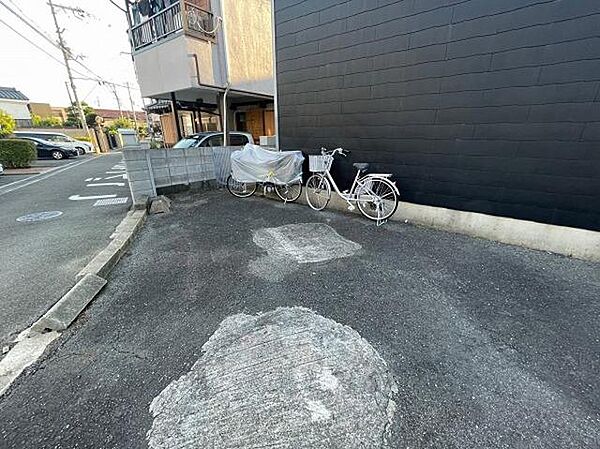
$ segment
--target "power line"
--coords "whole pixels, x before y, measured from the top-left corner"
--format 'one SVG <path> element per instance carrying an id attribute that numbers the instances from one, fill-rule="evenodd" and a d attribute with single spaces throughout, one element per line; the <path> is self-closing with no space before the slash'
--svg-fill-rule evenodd
<path id="1" fill-rule="evenodd" d="M 66 50 L 71 60 L 83 68 L 96 77 L 96 81 L 103 81 L 103 78 L 81 62 L 74 58 L 69 48 L 61 48 L 61 45 L 52 40 L 47 34 L 41 31 L 41 27 L 37 28 L 32 24 L 34 23 L 21 9 L 17 7 L 21 14 L 20 14 L 13 9 L 2 0 L 0 0 L 0 4 L 23 22 L 30 28 L 57 49 L 62 52 Z M 73 69 L 73 71 L 83 76 L 81 73 Z M 12 0 L 10 0 L 12 4 Z"/>

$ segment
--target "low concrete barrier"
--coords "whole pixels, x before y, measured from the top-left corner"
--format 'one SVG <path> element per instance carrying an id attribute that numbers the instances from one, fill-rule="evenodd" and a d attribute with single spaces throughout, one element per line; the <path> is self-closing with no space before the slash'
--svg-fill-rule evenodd
<path id="1" fill-rule="evenodd" d="M 232 152 L 241 149 L 241 147 L 214 147 L 175 149 L 171 148 L 155 149 L 147 149 L 137 145 L 124 147 L 123 151 L 133 202 L 137 205 L 145 205 L 148 198 L 157 197 L 157 189 L 174 186 L 187 185 L 207 181 L 215 180 L 221 184 L 225 183 L 230 171 L 230 156 Z"/>

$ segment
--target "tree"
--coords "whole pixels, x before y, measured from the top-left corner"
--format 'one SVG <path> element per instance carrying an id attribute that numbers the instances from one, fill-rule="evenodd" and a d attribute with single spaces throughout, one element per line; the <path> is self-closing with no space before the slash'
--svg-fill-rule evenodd
<path id="1" fill-rule="evenodd" d="M 0 138 L 8 136 L 12 134 L 16 126 L 16 123 L 13 117 L 2 110 L 0 110 Z"/>
<path id="2" fill-rule="evenodd" d="M 71 103 L 73 104 L 66 109 L 67 118 L 65 122 L 65 126 L 74 127 L 81 127 L 78 110 L 76 103 Z M 86 121 L 89 125 L 88 115 L 95 114 L 95 112 L 93 108 L 89 106 L 86 102 L 82 102 L 81 104 L 83 112 L 86 117 Z M 95 115 L 93 119 L 95 121 Z"/>
<path id="3" fill-rule="evenodd" d="M 135 123 L 132 119 L 121 117 L 114 120 L 111 124 L 106 127 L 107 131 L 111 134 L 117 134 L 117 130 L 120 128 L 133 129 L 135 130 L 137 128 Z"/>
<path id="4" fill-rule="evenodd" d="M 34 127 L 48 128 L 49 127 L 58 127 L 62 126 L 62 120 L 56 117 L 42 117 L 36 114 L 32 114 L 32 123 Z"/>

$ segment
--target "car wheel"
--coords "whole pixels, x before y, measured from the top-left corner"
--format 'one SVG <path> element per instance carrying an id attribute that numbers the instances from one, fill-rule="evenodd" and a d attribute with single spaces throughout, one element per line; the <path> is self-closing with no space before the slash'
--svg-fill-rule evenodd
<path id="1" fill-rule="evenodd" d="M 78 155 L 84 155 L 86 153 L 85 148 L 79 147 L 76 148 L 76 149 L 78 153 Z"/>
<path id="2" fill-rule="evenodd" d="M 60 160 L 64 158 L 64 154 L 63 152 L 58 150 L 53 150 L 51 154 L 52 154 L 52 158 L 56 160 Z"/>

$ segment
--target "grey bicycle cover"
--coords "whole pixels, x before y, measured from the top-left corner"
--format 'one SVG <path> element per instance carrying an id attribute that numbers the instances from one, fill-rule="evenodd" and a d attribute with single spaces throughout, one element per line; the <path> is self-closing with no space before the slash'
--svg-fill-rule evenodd
<path id="1" fill-rule="evenodd" d="M 271 182 L 277 184 L 287 184 L 302 180 L 302 166 L 304 158 L 301 151 L 274 151 L 268 150 L 260 146 L 248 143 L 241 150 L 233 152 L 231 155 L 232 178 L 240 182 Z"/>

